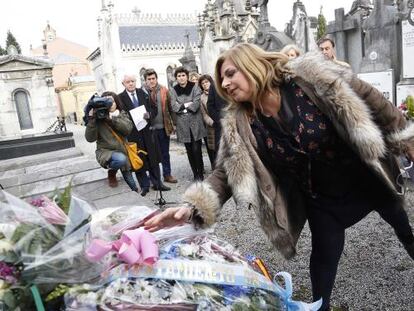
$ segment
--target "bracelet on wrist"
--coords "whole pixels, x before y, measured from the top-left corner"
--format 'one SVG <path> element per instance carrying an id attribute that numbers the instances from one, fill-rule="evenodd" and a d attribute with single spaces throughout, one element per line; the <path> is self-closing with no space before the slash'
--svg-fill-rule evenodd
<path id="1" fill-rule="evenodd" d="M 195 212 L 196 208 L 193 204 L 186 202 L 186 207 L 190 209 L 191 211 L 190 215 L 186 222 L 189 223 L 191 223 L 193 219 Z"/>

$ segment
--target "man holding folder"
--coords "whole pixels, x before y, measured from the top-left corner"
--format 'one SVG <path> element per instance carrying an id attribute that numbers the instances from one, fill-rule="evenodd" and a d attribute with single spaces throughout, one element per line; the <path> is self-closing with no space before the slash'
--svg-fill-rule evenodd
<path id="1" fill-rule="evenodd" d="M 156 136 L 150 126 L 150 120 L 156 116 L 157 109 L 150 104 L 149 95 L 140 88 L 136 88 L 136 77 L 133 75 L 129 75 L 125 74 L 122 83 L 125 89 L 119 96 L 124 104 L 124 109 L 129 113 L 131 118 L 134 122 L 134 127 L 131 133 L 128 137 L 128 140 L 132 142 L 136 142 L 139 148 L 147 152 L 147 155 L 140 155 L 144 162 L 144 166 L 139 170 L 135 172 L 136 176 L 141 188 L 141 195 L 144 196 L 149 192 L 150 184 L 150 180 L 146 172 L 148 169 L 155 190 L 167 191 L 171 189 L 161 183 L 159 164 L 161 160 L 161 156 Z M 146 125 L 142 119 L 147 120 Z"/>

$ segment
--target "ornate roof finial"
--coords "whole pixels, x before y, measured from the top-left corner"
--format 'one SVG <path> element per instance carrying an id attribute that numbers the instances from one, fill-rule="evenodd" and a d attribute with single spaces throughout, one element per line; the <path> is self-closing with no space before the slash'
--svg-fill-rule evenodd
<path id="1" fill-rule="evenodd" d="M 137 6 L 135 6 L 132 11 L 132 13 L 138 16 L 140 15 L 141 11 L 142 10 L 139 10 Z"/>
<path id="2" fill-rule="evenodd" d="M 184 54 L 182 58 L 180 59 L 179 60 L 186 69 L 190 71 L 196 71 L 197 69 L 195 60 L 195 56 L 191 47 L 190 42 L 190 35 L 188 30 L 186 30 L 186 32 L 184 36 L 186 37 L 186 42 Z"/>
<path id="3" fill-rule="evenodd" d="M 106 8 L 105 0 L 101 0 L 101 13 L 103 11 L 107 11 L 107 6 Z"/>
<path id="4" fill-rule="evenodd" d="M 245 10 L 248 12 L 250 12 L 252 7 L 251 8 L 251 4 L 250 0 L 246 0 L 245 5 Z"/>

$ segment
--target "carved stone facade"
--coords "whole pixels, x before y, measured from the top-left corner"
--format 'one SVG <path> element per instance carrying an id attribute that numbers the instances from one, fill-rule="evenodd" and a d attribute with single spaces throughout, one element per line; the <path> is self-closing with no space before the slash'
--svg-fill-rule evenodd
<path id="1" fill-rule="evenodd" d="M 53 63 L 45 60 L 19 55 L 9 55 L 0 57 L 0 135 L 1 139 L 8 138 L 16 138 L 26 135 L 44 132 L 55 120 L 57 116 L 57 106 L 54 99 L 54 86 L 52 76 Z"/>
<path id="2" fill-rule="evenodd" d="M 307 16 L 305 5 L 299 0 L 297 0 L 293 5 L 293 14 L 292 18 L 286 27 L 285 32 L 289 37 L 293 39 L 295 43 L 303 52 L 307 52 L 318 48 L 315 41 L 317 29 L 317 17 Z"/>
<path id="3" fill-rule="evenodd" d="M 254 42 L 259 25 L 259 20 L 260 14 L 256 7 L 252 7 L 250 0 L 217 0 L 215 1 L 207 0 L 203 14 L 199 16 L 200 52 L 201 72 L 206 73 L 213 74 L 216 60 L 219 54 L 223 51 L 228 49 L 238 42 Z"/>
<path id="4" fill-rule="evenodd" d="M 158 75 L 158 79 L 161 84 L 171 86 L 173 82 L 173 70 L 180 65 L 179 59 L 184 55 L 186 44 L 186 36 L 188 32 L 190 45 L 195 57 L 197 66 L 199 66 L 199 55 L 197 27 L 197 17 L 186 14 L 171 14 L 164 16 L 160 14 L 143 14 L 138 10 L 125 14 L 115 14 L 113 2 L 106 3 L 102 1 L 101 15 L 98 19 L 98 28 L 99 46 L 88 58 L 92 65 L 99 93 L 105 90 L 120 92 L 123 88 L 121 82 L 125 73 L 134 74 L 143 80 L 141 73 L 148 68 L 154 68 Z"/>
<path id="5" fill-rule="evenodd" d="M 239 42 L 249 42 L 254 43 L 264 49 L 270 51 L 277 51 L 287 44 L 292 43 L 292 41 L 284 32 L 280 32 L 270 25 L 268 18 L 267 4 L 268 0 L 207 0 L 203 14 L 199 16 L 200 50 L 200 56 L 202 72 L 212 74 L 214 73 L 214 68 L 217 58 L 221 52 L 226 50 Z"/>

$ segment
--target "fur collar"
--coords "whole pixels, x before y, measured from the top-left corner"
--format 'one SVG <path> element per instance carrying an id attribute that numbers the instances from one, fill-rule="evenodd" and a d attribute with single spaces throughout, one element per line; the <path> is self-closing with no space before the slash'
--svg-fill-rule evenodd
<path id="1" fill-rule="evenodd" d="M 188 81 L 185 87 L 182 87 L 178 84 L 175 85 L 174 88 L 177 94 L 177 96 L 186 95 L 186 96 L 190 96 L 194 86 L 195 86 L 195 83 Z"/>

